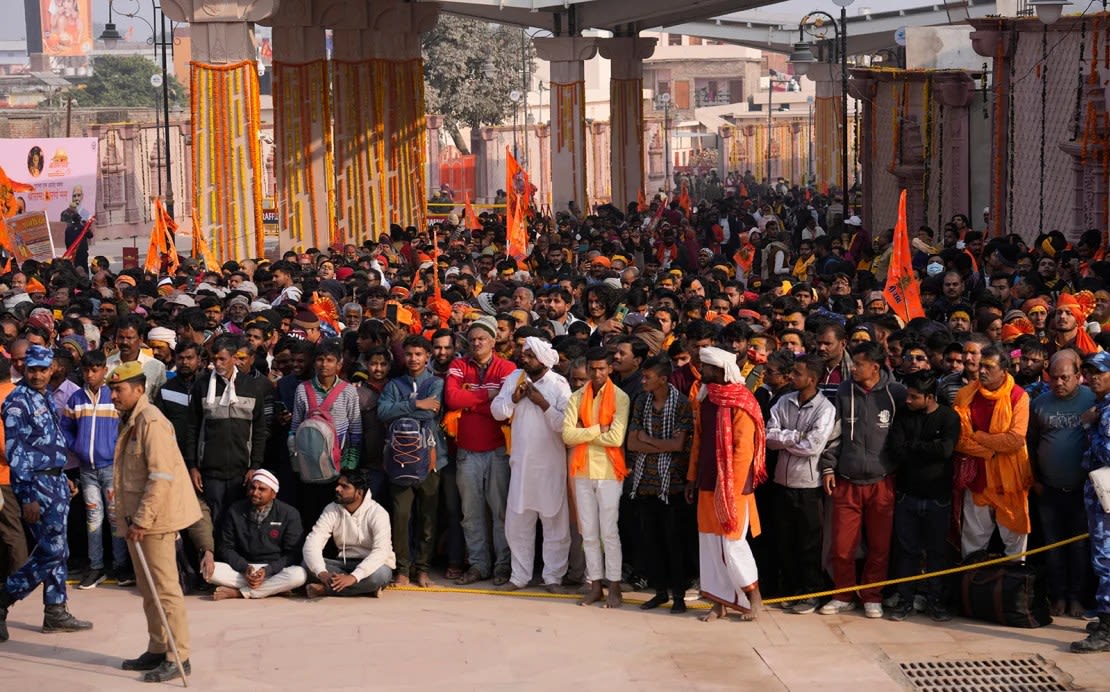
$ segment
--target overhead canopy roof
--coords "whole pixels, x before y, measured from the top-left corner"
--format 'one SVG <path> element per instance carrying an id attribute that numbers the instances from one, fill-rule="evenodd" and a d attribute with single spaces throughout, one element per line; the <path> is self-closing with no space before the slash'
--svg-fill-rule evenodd
<path id="1" fill-rule="evenodd" d="M 458 0 L 440 3 L 444 12 L 507 24 L 547 30 L 556 35 L 572 34 L 585 29 L 601 29 L 624 35 L 635 35 L 644 30 L 657 30 L 702 37 L 764 50 L 788 53 L 798 38 L 798 23 L 810 10 L 823 9 L 835 15 L 839 8 L 829 3 L 800 0 L 773 2 L 761 0 L 568 0 Z M 848 8 L 847 32 L 850 54 L 861 54 L 895 46 L 894 31 L 905 26 L 930 26 L 961 23 L 969 17 L 981 17 L 997 13 L 995 0 L 972 0 L 904 7 L 904 0 L 861 0 L 858 6 Z"/>

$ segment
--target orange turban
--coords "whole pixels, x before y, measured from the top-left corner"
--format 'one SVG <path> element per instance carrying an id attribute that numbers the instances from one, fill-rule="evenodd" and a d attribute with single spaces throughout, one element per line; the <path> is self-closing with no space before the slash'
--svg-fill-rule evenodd
<path id="1" fill-rule="evenodd" d="M 1087 331 L 1085 325 L 1086 319 L 1090 312 L 1090 308 L 1084 306 L 1076 296 L 1068 293 L 1061 293 L 1057 301 L 1057 310 L 1068 310 L 1075 318 L 1078 324 L 1075 341 L 1075 346 L 1083 356 L 1087 356 L 1100 350 Z"/>
<path id="2" fill-rule="evenodd" d="M 426 307 L 437 314 L 441 320 L 441 324 L 446 325 L 452 314 L 452 306 L 450 302 L 442 298 L 438 298 L 432 297 L 427 300 Z"/>
<path id="3" fill-rule="evenodd" d="M 1022 311 L 1028 315 L 1033 311 L 1038 308 L 1047 313 L 1049 310 L 1049 306 L 1048 301 L 1041 297 L 1025 300 L 1022 306 Z"/>

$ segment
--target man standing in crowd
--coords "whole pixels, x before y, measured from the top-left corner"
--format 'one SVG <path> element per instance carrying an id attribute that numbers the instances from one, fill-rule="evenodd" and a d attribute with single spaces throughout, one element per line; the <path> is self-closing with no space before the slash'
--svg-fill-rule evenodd
<path id="1" fill-rule="evenodd" d="M 999 347 L 989 346 L 981 351 L 977 378 L 958 392 L 953 406 L 961 419 L 961 435 L 955 450 L 961 455 L 960 464 L 970 464 L 974 470 L 973 479 L 963 495 L 961 547 L 964 556 L 987 548 L 992 534 L 997 526 L 1007 555 L 1015 555 L 1025 551 L 1030 527 L 1028 493 L 1033 481 L 1026 445 L 1029 417 L 1029 396 L 1013 381 L 1010 356 Z"/>
<path id="2" fill-rule="evenodd" d="M 756 620 L 763 605 L 758 584 L 758 570 L 746 537 L 750 529 L 753 538 L 760 534 L 760 523 L 753 489 L 766 478 L 765 434 L 763 418 L 753 394 L 744 386 L 735 354 L 715 347 L 700 348 L 702 386 L 695 411 L 692 449 L 685 494 L 688 503 L 697 502 L 701 595 L 713 603 L 712 609 L 700 619 L 708 622 L 725 616 L 727 608 L 739 610 L 742 620 Z"/>
<path id="3" fill-rule="evenodd" d="M 693 416 L 689 399 L 668 382 L 673 368 L 668 357 L 657 357 L 646 361 L 643 370 L 643 392 L 632 405 L 627 444 L 628 449 L 633 455 L 630 495 L 638 506 L 639 529 L 644 569 L 655 595 L 639 607 L 647 611 L 672 601 L 671 613 L 685 613 L 685 566 L 689 550 L 685 544 L 684 512 L 681 503 L 686 489 L 686 477 L 693 427 Z"/>
<path id="4" fill-rule="evenodd" d="M 822 591 L 821 555 L 824 506 L 820 472 L 818 466 L 821 455 L 836 428 L 836 407 L 818 391 L 819 381 L 826 373 L 825 359 L 818 355 L 808 355 L 795 361 L 789 376 L 795 391 L 784 395 L 772 407 L 766 429 L 766 445 L 769 450 L 778 450 L 774 473 L 773 519 L 784 594 L 792 596 Z M 807 598 L 783 604 L 793 614 L 809 614 L 816 610 L 818 603 L 816 598 Z"/>
<path id="5" fill-rule="evenodd" d="M 559 356 L 547 342 L 531 335 L 525 338 L 521 356 L 521 368 L 505 379 L 500 391 L 491 404 L 491 413 L 496 420 L 511 421 L 510 480 L 505 517 L 505 531 L 512 557 L 512 575 L 500 588 L 509 591 L 524 588 L 530 583 L 533 572 L 537 520 L 543 527 L 543 580 L 546 590 L 560 592 L 562 579 L 566 572 L 570 543 L 567 491 L 567 454 L 562 439 L 564 415 L 571 392 L 566 380 L 550 369 L 558 362 Z"/>
<path id="6" fill-rule="evenodd" d="M 1028 431 L 1028 450 L 1034 478 L 1032 489 L 1045 544 L 1052 543 L 1086 532 L 1086 521 L 1081 490 L 1086 477 L 1083 465 L 1088 443 L 1082 420 L 1082 415 L 1094 407 L 1097 398 L 1088 387 L 1081 384 L 1081 358 L 1075 350 L 1065 349 L 1053 354 L 1048 367 L 1050 390 L 1031 401 Z M 1081 617 L 1085 609 L 1082 603 L 1085 597 L 1090 549 L 1088 541 L 1077 541 L 1046 553 L 1048 591 L 1052 602 L 1053 615 L 1059 616 L 1065 613 L 1072 617 Z"/>
<path id="7" fill-rule="evenodd" d="M 191 674 L 189 630 L 184 607 L 184 598 L 178 576 L 176 553 L 176 534 L 201 519 L 201 512 L 171 426 L 163 414 L 149 403 L 145 391 L 146 376 L 142 366 L 133 360 L 118 367 L 107 377 L 113 403 L 120 414 L 120 427 L 114 462 L 114 486 L 117 503 L 116 532 L 126 537 L 133 564 L 140 566 L 139 550 L 145 557 L 150 576 L 141 575 L 137 581 L 146 617 L 149 640 L 146 651 L 138 657 L 121 663 L 124 670 L 145 671 L 144 682 L 164 682 L 182 676 L 177 661 L 168 657 L 170 635 L 174 639 L 185 675 Z M 161 604 L 170 633 L 163 625 L 155 599 Z"/>
<path id="8" fill-rule="evenodd" d="M 445 389 L 445 402 L 448 410 L 459 411 L 457 446 L 457 478 L 462 504 L 462 524 L 470 559 L 470 569 L 456 582 L 464 585 L 494 577 L 495 587 L 504 584 L 511 576 L 510 551 L 505 537 L 504 517 L 509 481 L 509 467 L 501 424 L 492 416 L 490 405 L 507 376 L 515 369 L 512 363 L 497 356 L 493 352 L 498 326 L 492 317 L 484 316 L 473 321 L 466 335 L 470 348 L 467 356 L 455 359 L 448 372 Z M 493 556 L 487 541 L 487 510 L 492 516 Z"/>
<path id="9" fill-rule="evenodd" d="M 622 447 L 628 422 L 630 404 L 628 396 L 610 380 L 611 366 L 604 348 L 593 348 L 585 354 L 589 379 L 586 385 L 572 394 L 566 406 L 561 435 L 569 451 L 569 475 L 574 478 L 578 526 L 582 536 L 589 590 L 581 604 L 588 605 L 602 600 L 603 579 L 609 582 L 606 607 L 618 608 L 622 605 L 621 584 L 622 553 L 618 527 L 619 507 L 623 479 L 628 475 Z"/>
<path id="10" fill-rule="evenodd" d="M 1098 622 L 1088 625 L 1088 638 L 1071 643 L 1070 650 L 1075 653 L 1093 653 L 1110 651 L 1110 513 L 1103 508 L 1109 506 L 1096 490 L 1094 479 L 1088 478 L 1084 485 L 1084 505 L 1087 517 L 1092 565 L 1097 581 L 1095 600 Z M 1089 446 L 1084 458 L 1084 469 L 1092 473 L 1106 474 L 1105 469 L 1110 467 L 1110 353 L 1100 352 L 1087 357 L 1081 369 L 1097 401 L 1095 409 L 1084 414 L 1083 421 L 1088 426 Z"/>
<path id="11" fill-rule="evenodd" d="M 851 348 L 852 378 L 839 386 L 835 402 L 839 434 L 835 442 L 827 447 L 820 464 L 824 489 L 832 499 L 831 545 L 829 560 L 835 589 L 842 589 L 857 586 L 856 551 L 862 537 L 866 537 L 867 553 L 859 579 L 866 584 L 883 580 L 887 574 L 895 500 L 893 471 L 895 466 L 894 453 L 886 443 L 896 412 L 904 405 L 906 394 L 903 386 L 895 382 L 884 368 L 886 354 L 882 346 L 875 342 L 863 342 Z M 883 615 L 880 589 L 872 588 L 858 592 L 868 618 L 879 618 Z M 853 609 L 856 604 L 851 591 L 837 595 L 820 609 L 821 614 L 837 614 Z"/>
<path id="12" fill-rule="evenodd" d="M 239 375 L 235 363 L 235 354 L 242 345 L 242 337 L 235 335 L 223 335 L 216 338 L 212 346 L 212 369 L 208 377 L 198 377 L 191 393 L 187 434 L 182 452 L 194 487 L 209 507 L 217 536 L 222 526 L 225 514 L 230 505 L 244 497 L 248 471 L 263 467 L 268 426 L 264 415 L 265 381 Z"/>
<path id="13" fill-rule="evenodd" d="M 947 531 L 952 511 L 952 455 L 960 435 L 960 418 L 952 409 L 936 402 L 937 382 L 931 371 L 914 372 L 906 378 L 906 407 L 895 416 L 888 444 L 896 455 L 898 464 L 896 479 L 897 496 L 894 519 L 894 531 L 898 549 L 893 577 L 908 577 L 920 574 L 923 563 L 926 572 L 936 572 L 948 567 Z M 893 620 L 903 620 L 914 611 L 914 591 L 920 585 L 925 587 L 928 613 L 936 621 L 949 620 L 943 577 L 934 577 L 923 582 L 909 582 L 897 585 L 898 602 L 888 617 Z"/>

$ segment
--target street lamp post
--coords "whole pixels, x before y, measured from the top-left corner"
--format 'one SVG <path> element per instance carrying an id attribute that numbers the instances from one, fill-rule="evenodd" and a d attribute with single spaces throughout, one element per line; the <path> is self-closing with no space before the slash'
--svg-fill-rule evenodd
<path id="1" fill-rule="evenodd" d="M 841 187 L 846 215 L 849 203 L 848 148 L 848 105 L 847 36 L 846 28 L 847 8 L 855 0 L 833 0 L 840 8 L 840 26 L 832 15 L 821 11 L 812 12 L 806 15 L 799 24 L 799 40 L 789 60 L 796 74 L 803 75 L 808 71 L 809 65 L 819 62 L 812 52 L 812 44 L 804 40 L 807 32 L 819 39 L 823 39 L 826 20 L 832 26 L 834 43 L 837 49 L 841 70 L 841 84 L 842 98 L 840 120 Z"/>
<path id="2" fill-rule="evenodd" d="M 161 66 L 160 85 L 162 93 L 161 124 L 165 165 L 165 207 L 170 217 L 174 219 L 174 203 L 169 118 L 170 112 L 168 74 L 169 53 L 174 42 L 172 22 L 167 31 L 167 18 L 156 0 L 151 0 L 152 19 L 160 24 L 157 26 L 140 15 L 138 0 L 134 0 L 136 8 L 130 12 L 120 12 L 122 16 L 143 21 L 151 31 L 151 36 L 148 41 L 154 48 L 156 63 L 160 57 Z M 105 26 L 100 38 L 109 49 L 123 38 L 112 21 L 112 15 L 114 0 L 109 0 L 109 21 Z M 163 187 L 159 178 L 159 188 Z"/>
<path id="3" fill-rule="evenodd" d="M 664 115 L 665 171 L 666 179 L 664 188 L 669 199 L 672 191 L 671 160 L 670 122 L 669 113 L 671 106 L 671 95 L 668 93 L 659 94 L 659 100 L 663 103 Z"/>
<path id="4" fill-rule="evenodd" d="M 788 79 L 775 79 L 777 72 L 773 69 L 769 71 L 768 81 L 767 126 L 767 142 L 765 155 L 766 161 L 766 182 L 769 187 L 771 184 L 772 173 L 771 156 L 771 144 L 773 136 L 773 105 L 772 101 L 774 84 L 787 84 L 791 81 Z"/>

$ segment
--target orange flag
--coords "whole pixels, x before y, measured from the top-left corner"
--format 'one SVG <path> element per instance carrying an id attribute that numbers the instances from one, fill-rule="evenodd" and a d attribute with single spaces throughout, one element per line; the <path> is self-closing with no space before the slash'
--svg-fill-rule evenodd
<path id="1" fill-rule="evenodd" d="M 199 222 L 200 214 L 193 214 L 193 257 L 200 256 L 205 264 L 207 269 L 219 271 L 220 265 L 215 256 L 205 237 Z"/>
<path id="2" fill-rule="evenodd" d="M 468 191 L 464 191 L 464 227 L 470 230 L 480 230 L 482 225 L 472 206 Z"/>
<path id="3" fill-rule="evenodd" d="M 749 192 L 747 188 L 745 183 L 741 182 L 739 186 L 739 196 L 745 198 L 749 197 Z"/>
<path id="4" fill-rule="evenodd" d="M 905 323 L 917 317 L 924 317 L 924 310 L 921 302 L 919 281 L 913 270 L 907 224 L 906 211 L 906 190 L 902 190 L 900 197 L 898 215 L 894 231 L 892 254 L 884 290 L 884 297 L 891 310 Z"/>
<path id="5" fill-rule="evenodd" d="M 511 153 L 510 149 L 506 147 L 506 225 L 507 255 L 520 259 L 526 255 L 527 237 L 525 215 L 528 202 L 528 195 L 531 185 L 527 174 L 519 165 Z"/>
<path id="6" fill-rule="evenodd" d="M 642 188 L 637 191 L 637 208 L 640 213 L 643 213 L 647 211 L 649 207 L 648 206 L 645 194 Z"/>
<path id="7" fill-rule="evenodd" d="M 153 204 L 154 225 L 151 231 L 151 237 L 144 269 L 150 273 L 159 274 L 164 259 L 166 261 L 169 274 L 173 275 L 181 264 L 171 232 L 176 232 L 177 226 L 174 220 L 165 209 L 160 198 L 155 198 Z"/>

